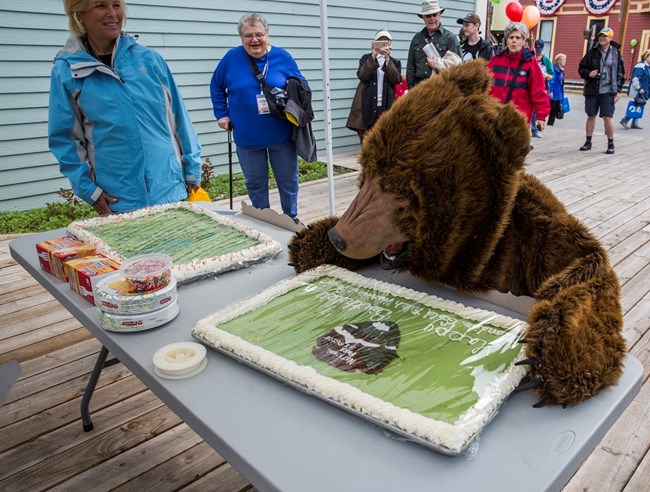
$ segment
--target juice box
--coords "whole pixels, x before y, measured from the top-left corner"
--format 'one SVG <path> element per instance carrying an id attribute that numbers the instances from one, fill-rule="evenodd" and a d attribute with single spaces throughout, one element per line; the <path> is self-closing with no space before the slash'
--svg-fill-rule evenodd
<path id="1" fill-rule="evenodd" d="M 96 251 L 94 247 L 86 244 L 81 245 L 54 251 L 50 253 L 52 272 L 56 277 L 63 281 L 68 282 L 68 277 L 64 265 L 67 261 L 86 256 L 94 255 Z"/>
<path id="2" fill-rule="evenodd" d="M 52 256 L 52 252 L 59 250 L 82 246 L 85 244 L 73 236 L 69 235 L 38 243 L 37 242 L 36 247 L 37 254 L 41 268 L 47 272 L 53 275 Z"/>
<path id="3" fill-rule="evenodd" d="M 71 286 L 69 287 L 94 305 L 94 298 L 91 281 L 92 277 L 120 269 L 120 264 L 115 261 L 105 257 L 104 255 L 99 254 L 97 255 L 83 257 L 67 261 L 64 265 Z"/>

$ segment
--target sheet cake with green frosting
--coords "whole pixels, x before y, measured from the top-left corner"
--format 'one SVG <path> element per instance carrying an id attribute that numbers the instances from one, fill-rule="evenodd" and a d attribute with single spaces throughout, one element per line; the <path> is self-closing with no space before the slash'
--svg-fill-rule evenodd
<path id="1" fill-rule="evenodd" d="M 83 241 L 94 246 L 97 251 L 121 263 L 135 256 L 151 253 L 165 253 L 173 258 L 172 272 L 178 281 L 186 281 L 244 266 L 276 256 L 283 248 L 276 240 L 258 231 L 188 201 L 146 208 L 130 213 L 112 215 L 74 222 L 68 227 L 68 231 Z"/>
<path id="2" fill-rule="evenodd" d="M 193 329 L 193 336 L 213 348 L 244 361 L 273 376 L 434 449 L 452 455 L 462 453 L 492 418 L 503 401 L 522 379 L 526 370 L 513 364 L 522 356 L 522 345 L 518 343 L 526 327 L 525 322 L 487 311 L 473 308 L 399 286 L 368 278 L 337 267 L 325 265 L 281 282 L 250 299 L 236 303 L 198 322 Z"/>

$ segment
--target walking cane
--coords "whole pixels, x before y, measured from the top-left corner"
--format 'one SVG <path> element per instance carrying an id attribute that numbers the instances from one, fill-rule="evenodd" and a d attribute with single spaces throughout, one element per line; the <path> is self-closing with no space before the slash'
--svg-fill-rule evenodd
<path id="1" fill-rule="evenodd" d="M 233 210 L 233 170 L 232 165 L 233 167 L 232 144 L 232 131 L 234 127 L 233 123 L 229 121 L 227 130 L 228 136 L 228 145 L 229 167 L 229 185 L 230 205 L 230 209 Z"/>

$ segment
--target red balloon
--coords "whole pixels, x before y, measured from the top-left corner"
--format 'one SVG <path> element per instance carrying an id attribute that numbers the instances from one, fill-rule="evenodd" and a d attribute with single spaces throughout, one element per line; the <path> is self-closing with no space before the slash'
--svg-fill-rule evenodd
<path id="1" fill-rule="evenodd" d="M 521 5 L 517 2 L 512 1 L 506 5 L 505 11 L 506 15 L 511 21 L 516 22 L 521 22 L 523 15 L 523 9 Z"/>

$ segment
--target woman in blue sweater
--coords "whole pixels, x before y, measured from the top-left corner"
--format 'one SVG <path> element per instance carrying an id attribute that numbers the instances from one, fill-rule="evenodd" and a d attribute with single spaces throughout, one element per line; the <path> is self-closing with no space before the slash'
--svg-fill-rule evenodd
<path id="1" fill-rule="evenodd" d="M 210 88 L 214 114 L 220 127 L 225 130 L 233 129 L 239 162 L 245 177 L 247 190 L 253 206 L 260 209 L 269 208 L 268 177 L 268 163 L 273 170 L 280 196 L 282 211 L 296 221 L 298 189 L 298 159 L 292 138 L 293 126 L 288 120 L 278 118 L 269 112 L 261 87 L 251 68 L 250 59 L 254 61 L 268 84 L 280 88 L 285 88 L 289 78 L 294 77 L 304 80 L 295 61 L 287 51 L 269 44 L 268 26 L 265 18 L 258 14 L 245 14 L 239 21 L 237 28 L 243 44 L 229 50 L 217 65 L 211 80 Z"/>

